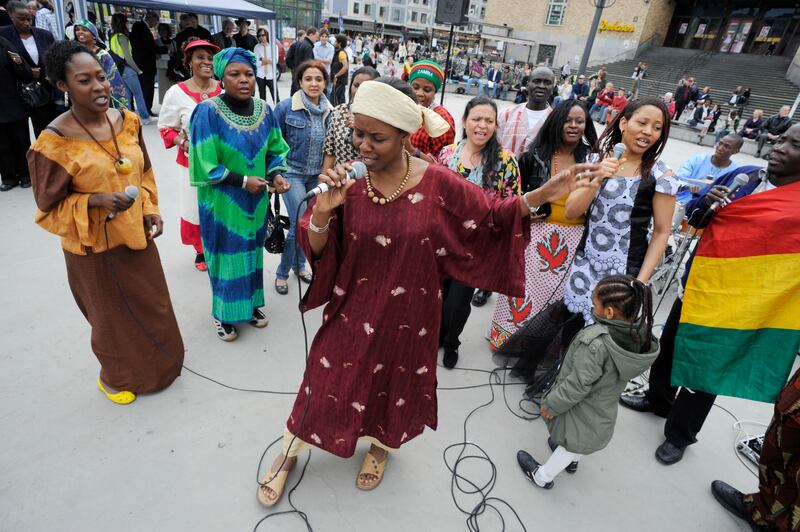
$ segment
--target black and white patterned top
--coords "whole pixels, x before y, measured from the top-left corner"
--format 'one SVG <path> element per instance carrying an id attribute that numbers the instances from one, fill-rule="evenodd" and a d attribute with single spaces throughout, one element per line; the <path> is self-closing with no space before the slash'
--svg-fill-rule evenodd
<path id="1" fill-rule="evenodd" d="M 334 156 L 336 160 L 335 164 L 340 164 L 354 160 L 359 158 L 359 154 L 353 145 L 352 138 L 353 131 L 349 124 L 350 122 L 350 115 L 349 104 L 344 103 L 337 106 L 332 110 L 327 133 L 323 146 L 324 154 Z"/>
<path id="2" fill-rule="evenodd" d="M 569 311 L 582 314 L 587 324 L 592 322 L 592 293 L 599 280 L 607 276 L 624 274 L 637 276 L 642 265 L 649 243 L 649 230 L 653 214 L 652 201 L 655 192 L 676 196 L 680 183 L 671 175 L 669 166 L 659 160 L 654 167 L 649 178 L 643 181 L 640 176 L 630 177 L 615 177 L 607 180 L 591 208 L 584 242 L 577 251 L 568 276 L 565 294 L 565 302 Z"/>

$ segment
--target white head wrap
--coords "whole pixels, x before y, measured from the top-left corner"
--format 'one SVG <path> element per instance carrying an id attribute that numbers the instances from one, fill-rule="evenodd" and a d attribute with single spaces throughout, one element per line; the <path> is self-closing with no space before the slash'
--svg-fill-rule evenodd
<path id="1" fill-rule="evenodd" d="M 450 127 L 446 120 L 434 111 L 420 106 L 404 93 L 385 83 L 373 80 L 369 80 L 360 85 L 351 106 L 351 112 L 371 117 L 409 133 L 414 133 L 424 126 L 426 132 L 433 138 L 439 137 L 449 131 Z"/>

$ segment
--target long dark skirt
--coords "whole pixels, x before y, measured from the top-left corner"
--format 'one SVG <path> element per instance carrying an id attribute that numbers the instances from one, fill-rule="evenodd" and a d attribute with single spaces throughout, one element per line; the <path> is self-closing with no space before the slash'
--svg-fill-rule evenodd
<path id="1" fill-rule="evenodd" d="M 184 346 L 174 313 L 157 249 L 153 242 L 149 242 L 146 250 L 136 251 L 123 246 L 96 255 L 90 251 L 85 257 L 64 251 L 69 284 L 78 306 L 92 328 L 91 341 L 93 350 L 101 366 L 101 377 L 104 383 L 116 389 L 140 393 L 156 392 L 169 386 L 180 375 L 184 354 Z"/>
<path id="2" fill-rule="evenodd" d="M 517 359 L 510 375 L 523 379 L 528 385 L 525 395 L 532 398 L 540 396 L 554 379 L 558 368 L 570 343 L 585 324 L 583 316 L 569 311 L 563 301 L 560 300 L 552 304 L 530 319 L 526 324 L 503 343 L 497 352 L 498 355 Z"/>

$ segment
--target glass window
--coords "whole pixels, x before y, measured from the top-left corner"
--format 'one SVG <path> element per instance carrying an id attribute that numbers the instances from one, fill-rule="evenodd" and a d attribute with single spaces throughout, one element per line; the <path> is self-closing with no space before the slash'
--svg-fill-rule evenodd
<path id="1" fill-rule="evenodd" d="M 386 7 L 380 6 L 379 9 L 379 16 L 380 18 L 384 18 L 385 16 Z"/>
<path id="2" fill-rule="evenodd" d="M 427 24 L 427 19 L 428 15 L 426 13 L 422 13 L 421 16 L 421 23 L 423 24 Z"/>
<path id="3" fill-rule="evenodd" d="M 364 7 L 364 15 L 370 15 L 372 6 L 371 4 L 365 4 Z"/>
<path id="4" fill-rule="evenodd" d="M 563 24 L 566 8 L 567 0 L 550 0 L 545 22 L 546 25 L 554 25 L 558 26 Z"/>
<path id="5" fill-rule="evenodd" d="M 480 12 L 480 16 L 481 18 L 485 18 L 486 8 L 487 7 L 481 7 Z"/>
<path id="6" fill-rule="evenodd" d="M 426 6 L 429 5 L 429 0 L 422 0 L 422 4 Z"/>
<path id="7" fill-rule="evenodd" d="M 400 9 L 396 8 L 393 8 L 391 18 L 392 22 L 400 22 L 401 20 L 401 14 Z"/>
<path id="8" fill-rule="evenodd" d="M 417 22 L 418 17 L 418 13 L 416 11 L 412 11 L 411 16 L 411 21 L 413 22 Z"/>
<path id="9" fill-rule="evenodd" d="M 355 14 L 359 14 L 359 9 L 360 7 L 358 2 L 355 2 L 353 5 L 353 13 Z"/>

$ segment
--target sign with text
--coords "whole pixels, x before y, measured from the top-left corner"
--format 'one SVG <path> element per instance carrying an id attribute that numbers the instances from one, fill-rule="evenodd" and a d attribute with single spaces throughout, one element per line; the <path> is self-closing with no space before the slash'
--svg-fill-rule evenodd
<path id="1" fill-rule="evenodd" d="M 630 24 L 620 24 L 618 20 L 611 23 L 605 20 L 601 20 L 597 31 L 605 31 L 626 33 L 635 31 L 635 27 Z"/>

